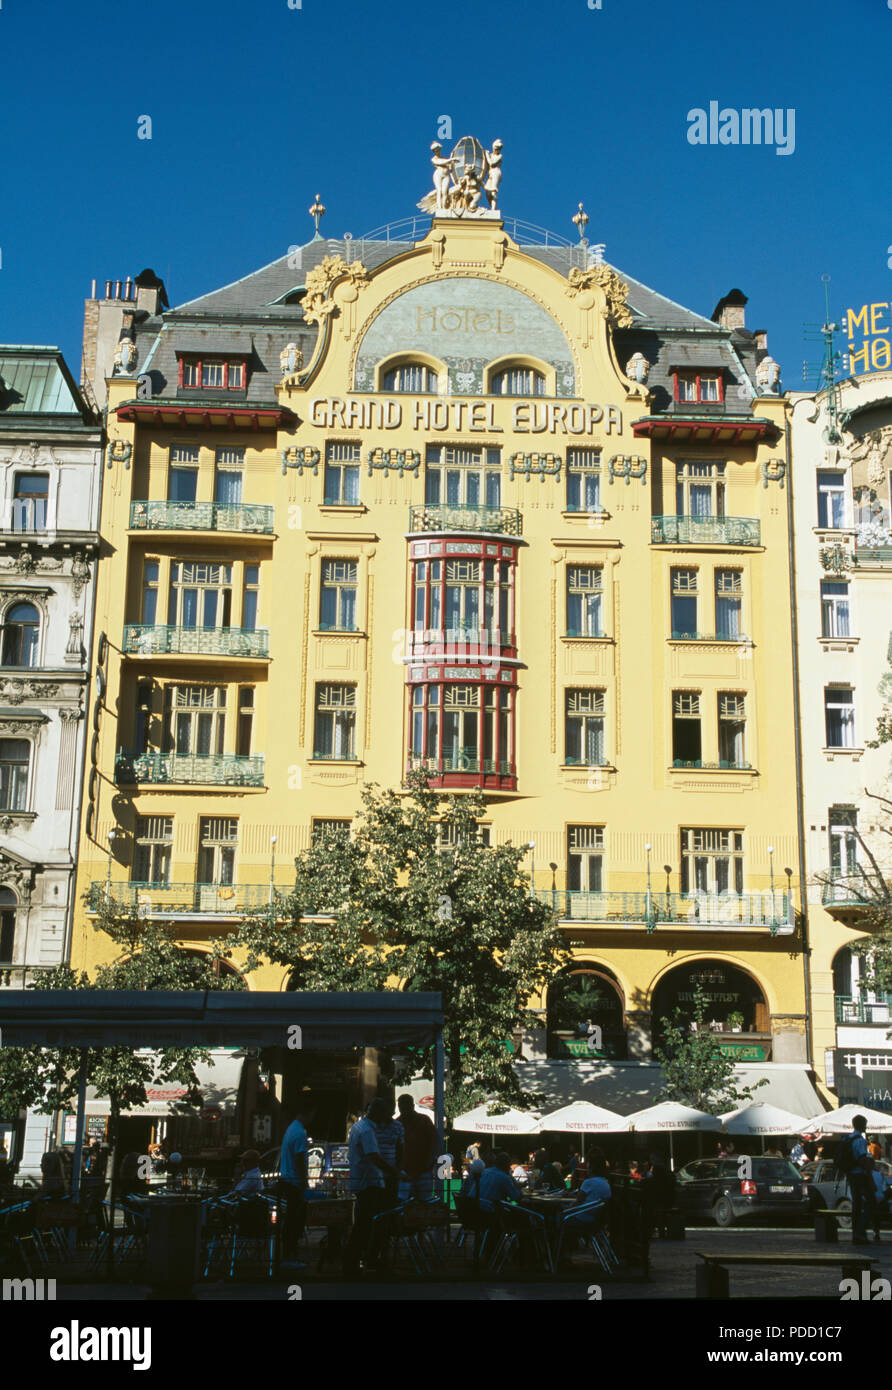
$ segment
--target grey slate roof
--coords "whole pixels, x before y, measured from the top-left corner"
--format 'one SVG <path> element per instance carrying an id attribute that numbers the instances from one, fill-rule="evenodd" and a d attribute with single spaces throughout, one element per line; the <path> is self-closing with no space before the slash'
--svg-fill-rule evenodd
<path id="1" fill-rule="evenodd" d="M 326 256 L 341 256 L 348 261 L 361 260 L 370 271 L 410 249 L 413 242 L 357 239 L 348 241 L 318 237 L 300 248 L 298 269 L 292 252 L 235 281 L 135 325 L 139 355 L 137 371 L 151 375 L 153 396 L 275 405 L 275 385 L 279 378 L 279 354 L 288 342 L 296 342 L 308 363 L 314 351 L 317 329 L 304 321 L 299 300 L 308 271 Z M 723 329 L 711 319 L 686 308 L 614 267 L 629 287 L 628 305 L 634 317 L 633 326 L 615 332 L 616 349 L 621 366 L 638 350 L 652 363 L 648 384 L 655 394 L 651 412 L 676 411 L 672 374 L 673 368 L 719 367 L 724 372 L 726 407 L 706 407 L 706 413 L 749 413 L 754 390 L 755 344 L 750 331 Z M 248 390 L 236 394 L 177 389 L 177 349 L 181 352 L 248 356 Z M 523 246 L 521 251 L 564 275 L 582 263 L 579 247 Z"/>
<path id="2" fill-rule="evenodd" d="M 68 370 L 61 352 L 57 347 L 0 345 L 0 419 L 6 417 L 59 415 L 83 418 L 87 412 L 85 403 Z"/>

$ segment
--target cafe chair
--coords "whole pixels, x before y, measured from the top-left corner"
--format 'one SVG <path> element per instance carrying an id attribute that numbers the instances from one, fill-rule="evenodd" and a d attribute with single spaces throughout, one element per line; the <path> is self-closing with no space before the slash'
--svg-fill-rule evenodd
<path id="1" fill-rule="evenodd" d="M 494 1224 L 494 1213 L 485 1211 L 480 1206 L 478 1200 L 456 1192 L 453 1198 L 455 1211 L 458 1217 L 460 1225 L 456 1243 L 459 1248 L 463 1247 L 468 1236 L 474 1236 L 474 1263 L 476 1267 L 487 1252 L 491 1237 L 495 1235 Z"/>
<path id="2" fill-rule="evenodd" d="M 562 1215 L 555 1252 L 555 1267 L 559 1263 L 565 1240 L 574 1241 L 581 1238 L 592 1251 L 596 1261 L 605 1273 L 609 1273 L 618 1266 L 619 1262 L 612 1245 L 607 1228 L 608 1203 L 603 1201 L 582 1204 Z"/>
<path id="3" fill-rule="evenodd" d="M 436 1232 L 446 1232 L 446 1240 L 448 1241 L 451 1224 L 451 1213 L 447 1205 L 434 1197 L 428 1201 L 411 1201 L 402 1209 L 402 1221 L 404 1230 L 409 1239 L 414 1241 L 423 1258 L 428 1259 L 432 1265 L 442 1266 L 442 1256 L 435 1237 Z"/>
<path id="4" fill-rule="evenodd" d="M 33 1272 L 31 1260 L 40 1261 L 35 1241 L 36 1220 L 34 1212 L 34 1203 L 27 1202 L 13 1204 L 0 1213 L 0 1248 L 11 1248 L 23 1265 L 26 1275 L 31 1276 Z"/>
<path id="5" fill-rule="evenodd" d="M 259 1249 L 267 1269 L 267 1276 L 272 1277 L 275 1259 L 276 1224 L 273 1219 L 275 1204 L 274 1200 L 261 1196 L 230 1200 L 225 1198 L 208 1205 L 213 1209 L 216 1226 L 209 1243 L 204 1275 L 205 1279 L 216 1262 L 228 1267 L 225 1277 L 234 1278 L 238 1264 L 243 1258 L 255 1259 Z M 222 1263 L 217 1259 L 222 1252 Z"/>
<path id="6" fill-rule="evenodd" d="M 353 1219 L 353 1200 L 341 1198 L 326 1199 L 309 1201 L 305 1205 L 305 1228 L 320 1227 L 325 1233 L 319 1242 L 318 1251 L 318 1272 L 322 1271 L 326 1258 L 340 1260 L 343 1250 L 343 1235 L 350 1229 Z"/>
<path id="7" fill-rule="evenodd" d="M 519 1250 L 523 1241 L 536 1260 L 541 1263 L 548 1273 L 554 1273 L 554 1267 L 544 1218 L 541 1214 L 527 1210 L 513 1203 L 500 1200 L 497 1205 L 499 1238 L 491 1259 L 489 1267 L 492 1273 L 500 1273 L 509 1255 Z"/>

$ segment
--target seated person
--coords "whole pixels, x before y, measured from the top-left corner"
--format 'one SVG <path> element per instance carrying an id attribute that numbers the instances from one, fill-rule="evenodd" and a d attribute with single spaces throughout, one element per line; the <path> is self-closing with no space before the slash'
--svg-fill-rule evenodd
<path id="1" fill-rule="evenodd" d="M 531 1189 L 538 1191 L 560 1191 L 565 1190 L 565 1182 L 559 1165 L 548 1160 L 545 1150 L 539 1149 L 533 1156 L 534 1171 L 530 1183 Z"/>
<path id="2" fill-rule="evenodd" d="M 480 1182 L 483 1174 L 486 1170 L 486 1166 L 483 1160 L 478 1157 L 470 1161 L 467 1174 L 460 1190 L 460 1196 L 478 1201 L 480 1196 Z"/>
<path id="3" fill-rule="evenodd" d="M 479 1202 L 482 1211 L 494 1211 L 497 1201 L 519 1201 L 521 1194 L 521 1189 L 510 1174 L 510 1157 L 505 1151 L 496 1151 L 492 1165 L 485 1168 L 479 1179 Z"/>
<path id="4" fill-rule="evenodd" d="M 589 1165 L 591 1175 L 582 1182 L 578 1191 L 578 1199 L 580 1203 L 603 1202 L 609 1202 L 612 1195 L 610 1185 L 607 1177 L 608 1169 L 606 1161 L 600 1154 L 590 1156 Z"/>
<path id="5" fill-rule="evenodd" d="M 241 1172 L 233 1189 L 226 1195 L 230 1198 L 254 1196 L 261 1194 L 263 1189 L 263 1181 L 260 1169 L 261 1156 L 257 1150 L 249 1149 L 241 1157 Z"/>

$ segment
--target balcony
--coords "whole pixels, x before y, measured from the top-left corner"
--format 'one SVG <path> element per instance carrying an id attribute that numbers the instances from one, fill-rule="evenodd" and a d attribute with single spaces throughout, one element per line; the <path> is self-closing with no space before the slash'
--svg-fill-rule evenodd
<path id="1" fill-rule="evenodd" d="M 269 655 L 269 632 L 265 629 L 255 630 L 235 627 L 217 628 L 188 628 L 165 625 L 149 625 L 127 624 L 124 629 L 122 652 L 127 655 L 144 656 L 169 654 L 267 659 Z"/>
<path id="2" fill-rule="evenodd" d="M 669 641 L 678 642 L 717 643 L 740 645 L 753 645 L 752 640 L 745 634 L 683 632 L 672 630 Z"/>
<path id="3" fill-rule="evenodd" d="M 759 519 L 746 517 L 727 517 L 722 519 L 711 517 L 668 516 L 652 516 L 652 544 L 690 544 L 742 546 L 757 546 L 761 544 Z"/>
<path id="4" fill-rule="evenodd" d="M 144 916 L 175 917 L 195 914 L 230 917 L 268 910 L 270 903 L 269 884 L 231 885 L 188 883 L 139 882 L 114 883 L 110 885 L 111 902 L 126 910 L 136 910 Z M 93 881 L 88 889 L 87 910 L 95 913 L 108 898 L 109 885 L 104 881 Z"/>
<path id="5" fill-rule="evenodd" d="M 463 753 L 440 759 L 416 757 L 410 757 L 407 762 L 407 773 L 422 771 L 428 775 L 432 786 L 461 787 L 479 787 L 497 790 L 514 790 L 516 786 L 516 774 L 514 762 L 504 760 L 483 759 Z"/>
<path id="6" fill-rule="evenodd" d="M 790 934 L 794 928 L 793 905 L 785 892 L 733 894 L 724 895 L 701 893 L 688 894 L 651 892 L 595 892 L 536 888 L 534 898 L 552 907 L 561 921 L 584 922 L 623 926 L 644 926 L 650 932 L 658 926 L 738 930 L 768 930 L 773 934 Z"/>
<path id="7" fill-rule="evenodd" d="M 892 1021 L 892 993 L 877 1001 L 867 1001 L 860 997 L 835 996 L 835 1019 L 837 1024 L 851 1024 L 880 1025 L 887 1029 Z"/>
<path id="8" fill-rule="evenodd" d="M 0 989 L 15 989 L 19 990 L 31 987 L 38 978 L 38 972 L 47 973 L 58 967 L 35 964 L 28 964 L 20 965 L 0 963 Z"/>
<path id="9" fill-rule="evenodd" d="M 466 504 L 437 504 L 410 507 L 410 532 L 479 532 L 520 537 L 522 533 L 522 515 L 518 509 Z"/>
<path id="10" fill-rule="evenodd" d="M 726 761 L 710 762 L 699 760 L 687 760 L 675 759 L 671 765 L 671 769 L 690 770 L 726 771 L 753 771 L 752 765 L 745 761 L 737 762 Z"/>
<path id="11" fill-rule="evenodd" d="M 264 783 L 264 759 L 263 755 L 247 756 L 231 754 L 203 755 L 187 755 L 149 751 L 141 754 L 122 750 L 117 755 L 115 767 L 115 780 L 121 784 L 186 784 L 228 787 L 262 787 Z"/>
<path id="12" fill-rule="evenodd" d="M 273 531 L 274 509 L 271 505 L 249 504 L 221 504 L 210 502 L 152 501 L 135 501 L 131 505 L 130 524 L 131 530 L 216 531 L 271 535 Z"/>
<path id="13" fill-rule="evenodd" d="M 890 888 L 892 884 L 892 869 L 884 869 L 880 875 L 864 872 L 835 876 L 821 885 L 821 904 L 828 909 L 859 909 L 863 911 L 891 909 Z"/>

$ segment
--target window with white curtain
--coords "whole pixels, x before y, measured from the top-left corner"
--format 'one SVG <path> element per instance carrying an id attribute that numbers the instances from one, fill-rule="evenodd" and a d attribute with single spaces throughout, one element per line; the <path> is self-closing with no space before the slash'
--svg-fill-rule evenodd
<path id="1" fill-rule="evenodd" d="M 601 766 L 605 765 L 605 691 L 601 689 L 568 689 L 565 698 L 565 761 L 568 765 Z"/>
<path id="2" fill-rule="evenodd" d="M 353 761 L 355 754 L 356 686 L 324 683 L 316 686 L 314 759 Z"/>

